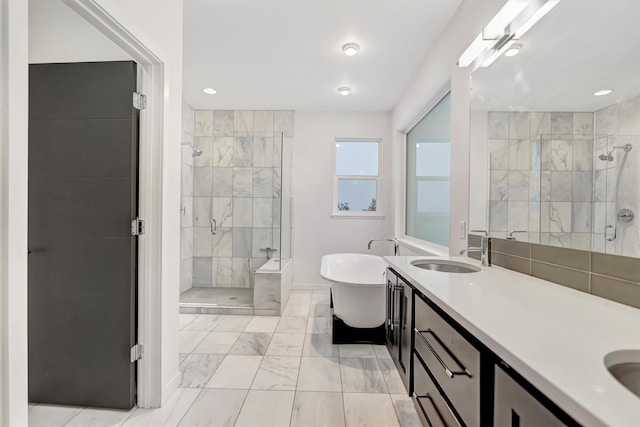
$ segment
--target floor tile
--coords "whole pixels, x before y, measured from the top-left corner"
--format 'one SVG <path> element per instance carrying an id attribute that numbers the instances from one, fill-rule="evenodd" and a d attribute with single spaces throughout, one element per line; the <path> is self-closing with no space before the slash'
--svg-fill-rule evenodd
<path id="1" fill-rule="evenodd" d="M 53 427 L 62 426 L 78 414 L 84 408 L 82 407 L 58 405 L 38 404 L 28 409 L 28 422 L 30 427 Z"/>
<path id="2" fill-rule="evenodd" d="M 329 391 L 338 392 L 342 391 L 340 372 L 340 360 L 337 358 L 311 357 L 302 357 L 298 379 L 297 390 L 308 391 Z"/>
<path id="3" fill-rule="evenodd" d="M 401 427 L 422 427 L 422 424 L 415 409 L 413 401 L 407 394 L 390 394 Z"/>
<path id="4" fill-rule="evenodd" d="M 301 356 L 304 342 L 305 334 L 281 333 L 274 333 L 266 353 L 268 355 L 297 356 Z"/>
<path id="5" fill-rule="evenodd" d="M 295 392 L 291 391 L 250 390 L 234 427 L 289 427 Z"/>
<path id="6" fill-rule="evenodd" d="M 407 391 L 395 365 L 392 359 L 378 359 L 383 378 L 387 386 L 388 393 L 397 394 L 406 394 Z"/>
<path id="7" fill-rule="evenodd" d="M 181 363 L 188 357 L 190 353 L 179 353 L 179 363 Z"/>
<path id="8" fill-rule="evenodd" d="M 346 393 L 343 394 L 345 414 L 346 427 L 360 427 L 364 426 L 371 427 L 399 427 L 398 419 L 389 394 Z"/>
<path id="9" fill-rule="evenodd" d="M 343 392 L 378 393 L 387 393 L 387 388 L 378 363 L 378 360 L 373 358 L 340 358 L 341 376 Z"/>
<path id="10" fill-rule="evenodd" d="M 253 316 L 241 316 L 229 315 L 224 317 L 221 321 L 215 328 L 215 332 L 243 332 L 246 327 L 251 320 Z"/>
<path id="11" fill-rule="evenodd" d="M 227 354 L 240 335 L 240 332 L 216 332 L 215 331 L 207 335 L 197 347 L 192 351 L 195 353 Z"/>
<path id="12" fill-rule="evenodd" d="M 282 315 L 285 316 L 301 316 L 306 317 L 308 316 L 311 303 L 311 293 L 292 293 L 287 304 L 284 309 Z"/>
<path id="13" fill-rule="evenodd" d="M 185 326 L 190 322 L 196 318 L 196 315 L 192 314 L 180 314 L 179 317 L 179 329 L 181 329 Z"/>
<path id="14" fill-rule="evenodd" d="M 339 350 L 338 345 L 332 344 L 332 336 L 329 334 L 306 334 L 303 350 L 303 356 L 312 357 L 339 357 Z"/>
<path id="15" fill-rule="evenodd" d="M 338 346 L 341 358 L 353 358 L 357 357 L 366 358 L 375 358 L 376 354 L 372 345 L 370 344 L 342 344 Z"/>
<path id="16" fill-rule="evenodd" d="M 318 293 L 314 292 L 312 295 L 310 302 L 312 304 L 316 304 L 329 305 L 330 303 L 330 296 L 328 292 L 324 293 Z"/>
<path id="17" fill-rule="evenodd" d="M 297 391 L 295 397 L 290 427 L 345 427 L 345 422 L 344 415 L 343 398 L 341 393 L 329 392 L 305 392 Z"/>
<path id="18" fill-rule="evenodd" d="M 309 317 L 308 319 L 306 332 L 310 334 L 327 334 L 331 332 L 330 327 L 330 318 L 326 317 Z"/>
<path id="19" fill-rule="evenodd" d="M 300 357 L 272 356 L 265 356 L 252 384 L 251 389 L 274 390 L 295 390 L 297 382 L 300 363 Z"/>
<path id="20" fill-rule="evenodd" d="M 386 346 L 387 345 L 373 345 L 376 356 L 379 359 L 391 359 L 391 356 Z"/>
<path id="21" fill-rule="evenodd" d="M 275 331 L 285 333 L 306 333 L 306 328 L 307 318 L 303 316 L 284 316 L 280 318 L 280 320 Z"/>
<path id="22" fill-rule="evenodd" d="M 209 381 L 214 372 L 224 359 L 225 355 L 209 354 L 191 354 L 181 363 L 179 367 L 182 374 L 182 379 L 180 387 L 187 388 L 203 388 Z"/>
<path id="23" fill-rule="evenodd" d="M 193 350 L 208 334 L 206 331 L 178 331 L 178 353 L 191 353 Z"/>
<path id="24" fill-rule="evenodd" d="M 159 426 L 168 427 L 176 427 L 185 414 L 194 402 L 201 390 L 197 389 L 179 388 L 172 395 L 160 408 L 154 409 L 149 409 L 137 408 L 133 414 L 132 414 L 121 427 L 155 427 Z"/>
<path id="25" fill-rule="evenodd" d="M 249 389 L 262 362 L 262 356 L 232 355 L 228 355 L 216 370 L 206 387 L 213 388 Z"/>
<path id="26" fill-rule="evenodd" d="M 102 409 L 86 408 L 81 411 L 64 426 L 67 427 L 108 427 L 119 426 L 135 411 L 135 407 L 130 410 L 120 410 Z"/>
<path id="27" fill-rule="evenodd" d="M 280 318 L 273 316 L 256 316 L 251 320 L 247 326 L 244 331 L 247 332 L 264 332 L 273 333 L 275 330 Z"/>
<path id="28" fill-rule="evenodd" d="M 331 313 L 329 304 L 311 304 L 309 312 L 309 316 L 312 317 L 330 317 Z"/>
<path id="29" fill-rule="evenodd" d="M 264 355 L 268 347 L 272 334 L 268 333 L 248 333 L 244 332 L 240 336 L 229 352 L 229 354 L 256 355 Z"/>
<path id="30" fill-rule="evenodd" d="M 224 316 L 218 315 L 197 315 L 196 318 L 187 324 L 181 329 L 184 331 L 212 331 L 222 320 Z"/>
<path id="31" fill-rule="evenodd" d="M 247 390 L 203 389 L 180 423 L 179 427 L 199 427 L 203 426 L 212 427 L 233 427 L 239 414 L 247 394 Z"/>

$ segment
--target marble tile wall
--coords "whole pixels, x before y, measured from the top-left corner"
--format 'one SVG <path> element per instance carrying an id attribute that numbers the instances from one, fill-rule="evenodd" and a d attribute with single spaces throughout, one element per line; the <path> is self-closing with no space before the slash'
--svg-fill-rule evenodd
<path id="1" fill-rule="evenodd" d="M 629 100 L 609 106 L 595 113 L 594 178 L 593 228 L 592 251 L 635 257 L 640 257 L 640 226 L 637 215 L 640 211 L 640 95 Z M 598 156 L 606 153 L 611 146 L 620 146 L 631 143 L 631 151 L 616 150 L 612 153 L 613 161 L 601 161 Z M 636 219 L 628 223 L 619 221 L 616 214 L 622 208 L 631 209 L 636 215 Z M 606 225 L 613 225 L 617 231 L 615 240 L 607 241 L 603 232 Z"/>
<path id="2" fill-rule="evenodd" d="M 192 107 L 183 102 L 182 109 L 182 122 L 181 157 L 182 161 L 181 172 L 181 267 L 180 288 L 181 292 L 185 291 L 193 286 L 193 243 L 194 239 L 193 218 L 193 207 L 194 159 L 192 155 L 192 148 L 187 144 L 193 144 L 194 140 L 194 111 Z"/>
<path id="3" fill-rule="evenodd" d="M 194 111 L 194 145 L 203 150 L 203 155 L 194 159 L 193 171 L 193 287 L 252 287 L 254 283 L 254 271 L 266 262 L 266 252 L 259 250 L 268 247 L 278 249 L 274 257 L 280 257 L 280 245 L 282 140 L 283 136 L 290 147 L 293 136 L 294 111 L 207 110 Z M 217 231 L 215 235 L 211 234 L 211 218 L 217 221 Z"/>
<path id="4" fill-rule="evenodd" d="M 489 224 L 490 231 L 497 236 L 516 230 L 524 232 L 514 236 L 518 239 L 538 243 L 567 246 L 582 249 L 589 249 L 591 221 L 591 188 L 593 177 L 593 113 L 509 112 L 489 112 L 488 117 L 490 165 Z"/>

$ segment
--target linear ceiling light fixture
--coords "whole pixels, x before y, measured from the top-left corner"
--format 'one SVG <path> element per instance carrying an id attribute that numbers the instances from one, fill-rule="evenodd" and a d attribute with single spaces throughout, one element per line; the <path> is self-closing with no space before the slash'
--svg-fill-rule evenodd
<path id="1" fill-rule="evenodd" d="M 466 67 L 473 66 L 474 70 L 480 66 L 486 67 L 492 64 L 500 55 L 514 46 L 515 41 L 519 40 L 529 29 L 558 4 L 560 0 L 508 0 L 495 16 L 482 30 L 460 57 L 458 61 L 458 67 Z"/>

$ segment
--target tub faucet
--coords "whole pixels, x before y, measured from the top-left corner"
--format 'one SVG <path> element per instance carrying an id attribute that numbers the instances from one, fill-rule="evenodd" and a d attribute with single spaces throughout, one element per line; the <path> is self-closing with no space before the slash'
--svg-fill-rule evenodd
<path id="1" fill-rule="evenodd" d="M 485 267 L 491 266 L 489 252 L 489 236 L 481 236 L 481 247 L 468 247 L 461 250 L 458 254 L 462 255 L 468 252 L 480 252 L 481 256 L 481 265 Z"/>
<path id="2" fill-rule="evenodd" d="M 368 250 L 371 250 L 371 246 L 373 242 L 378 241 L 384 241 L 393 242 L 394 246 L 394 256 L 398 256 L 399 248 L 399 242 L 394 238 L 390 239 L 373 239 L 369 241 L 368 246 Z"/>

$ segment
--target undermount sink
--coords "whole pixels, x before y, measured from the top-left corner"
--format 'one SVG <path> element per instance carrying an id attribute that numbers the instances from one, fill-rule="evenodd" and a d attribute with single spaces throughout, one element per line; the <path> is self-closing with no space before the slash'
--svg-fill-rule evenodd
<path id="1" fill-rule="evenodd" d="M 619 382 L 626 388 L 638 397 L 640 397 L 640 350 L 622 350 L 612 352 L 606 355 L 604 360 L 608 370 L 613 376 Z"/>
<path id="2" fill-rule="evenodd" d="M 446 260 L 425 259 L 423 260 L 416 260 L 411 262 L 411 265 L 416 267 L 433 271 L 452 273 L 471 273 L 480 271 L 481 269 L 473 265 L 462 262 Z"/>

